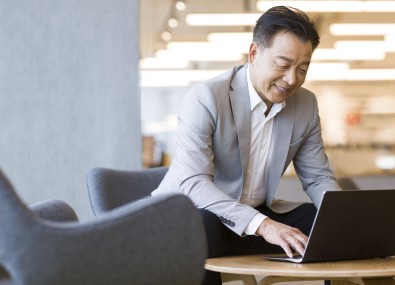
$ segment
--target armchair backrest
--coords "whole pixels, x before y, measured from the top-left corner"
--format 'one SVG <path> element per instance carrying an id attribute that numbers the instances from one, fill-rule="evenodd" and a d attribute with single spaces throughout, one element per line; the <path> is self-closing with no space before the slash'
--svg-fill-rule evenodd
<path id="1" fill-rule="evenodd" d="M 87 177 L 87 184 L 90 202 L 94 213 L 98 215 L 144 197 L 149 196 L 152 191 L 158 187 L 168 170 L 168 167 L 159 167 L 155 168 L 128 171 L 103 168 L 95 168 L 89 171 Z"/>

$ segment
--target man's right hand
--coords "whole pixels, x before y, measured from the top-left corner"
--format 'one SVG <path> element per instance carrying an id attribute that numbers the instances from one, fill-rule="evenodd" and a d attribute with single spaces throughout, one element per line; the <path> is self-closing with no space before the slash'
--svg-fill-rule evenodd
<path id="1" fill-rule="evenodd" d="M 260 225 L 257 230 L 256 234 L 263 237 L 269 243 L 277 245 L 282 247 L 285 252 L 289 257 L 293 257 L 293 249 L 303 255 L 307 243 L 308 237 L 302 233 L 299 229 L 295 228 L 289 226 L 275 221 L 267 217 Z"/>

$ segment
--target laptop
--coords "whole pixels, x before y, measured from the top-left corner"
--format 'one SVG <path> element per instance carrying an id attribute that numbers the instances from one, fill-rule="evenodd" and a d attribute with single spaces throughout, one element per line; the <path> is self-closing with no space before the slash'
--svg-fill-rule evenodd
<path id="1" fill-rule="evenodd" d="M 273 256 L 265 255 L 264 259 L 301 263 L 335 261 L 375 258 L 385 257 L 395 255 L 395 190 L 361 190 L 331 191 L 325 192 L 319 209 L 316 215 L 303 256 L 295 256 L 290 258 L 284 254 L 284 256 L 272 255 Z"/>

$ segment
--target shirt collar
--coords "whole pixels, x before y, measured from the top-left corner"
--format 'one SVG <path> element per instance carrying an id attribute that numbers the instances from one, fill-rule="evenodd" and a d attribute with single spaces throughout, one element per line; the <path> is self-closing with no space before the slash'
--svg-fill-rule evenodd
<path id="1" fill-rule="evenodd" d="M 247 81 L 249 93 L 251 107 L 251 111 L 252 111 L 261 103 L 262 103 L 264 108 L 264 112 L 266 111 L 267 107 L 266 105 L 258 94 L 253 86 L 250 78 L 250 74 L 249 69 L 250 69 L 250 65 L 249 64 L 246 70 Z M 286 106 L 285 100 L 281 103 L 274 103 L 270 112 L 271 114 L 272 112 L 273 116 L 278 113 L 280 110 Z"/>

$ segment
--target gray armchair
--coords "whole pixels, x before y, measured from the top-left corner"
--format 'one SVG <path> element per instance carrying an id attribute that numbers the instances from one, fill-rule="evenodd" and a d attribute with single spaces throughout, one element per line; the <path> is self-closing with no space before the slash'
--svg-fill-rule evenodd
<path id="1" fill-rule="evenodd" d="M 87 176 L 87 182 L 89 197 L 92 209 L 96 216 L 108 211 L 150 195 L 153 190 L 156 189 L 169 169 L 166 167 L 158 167 L 139 170 L 133 170 L 129 171 L 103 168 L 95 168 L 90 171 Z"/>
<path id="2" fill-rule="evenodd" d="M 355 182 L 351 177 L 342 176 L 342 177 L 337 178 L 337 181 L 342 190 L 359 190 L 359 188 Z"/>
<path id="3" fill-rule="evenodd" d="M 123 206 L 133 204 L 145 199 L 149 201 L 157 197 L 151 197 L 150 194 L 159 184 L 167 172 L 168 168 L 164 167 L 130 171 L 101 168 L 92 169 L 87 176 L 87 182 L 89 195 L 92 208 L 95 214 L 100 216 L 107 212 L 111 212 Z M 188 277 L 192 279 L 184 282 L 175 282 L 172 284 L 198 284 L 193 277 L 198 272 L 203 272 L 206 255 L 206 242 L 203 224 L 197 210 L 188 209 L 187 211 L 175 205 L 172 209 L 168 208 L 160 211 L 158 216 L 165 215 L 170 211 L 177 213 L 173 220 L 169 220 L 169 227 L 175 227 L 179 230 L 174 233 L 170 234 L 172 241 L 163 245 L 163 252 L 157 257 L 166 259 L 166 252 L 179 252 L 179 258 L 168 258 L 169 262 L 180 267 L 180 271 L 172 273 L 175 279 Z M 148 216 L 141 216 L 147 227 L 155 227 L 159 224 L 163 223 L 162 218 L 155 218 Z M 147 247 L 156 240 L 162 240 L 164 235 L 170 235 L 164 231 L 158 231 L 154 235 L 150 237 L 152 240 L 145 243 Z M 194 228 L 188 225 L 178 222 L 191 214 L 190 223 L 195 224 Z M 158 268 L 158 270 L 166 270 L 167 265 L 164 264 L 162 269 Z M 147 249 L 147 254 L 151 254 L 151 249 Z M 184 199 L 190 199 L 182 195 Z M 188 267 L 188 271 L 184 270 Z"/>
<path id="4" fill-rule="evenodd" d="M 41 218 L 54 221 L 66 222 L 73 221 L 78 221 L 78 218 L 74 210 L 66 203 L 60 200 L 51 199 L 53 200 L 48 200 L 36 203 L 29 206 L 30 210 L 36 215 L 37 215 Z M 10 285 L 14 284 L 10 277 L 8 273 L 4 268 L 0 267 L 0 285 Z"/>
<path id="5" fill-rule="evenodd" d="M 4 284 L 29 285 L 84 285 L 89 284 L 102 285 L 115 284 L 119 285 L 134 284 L 199 284 L 204 274 L 205 248 L 201 220 L 194 206 L 187 198 L 180 195 L 165 195 L 148 199 L 141 199 L 137 202 L 120 207 L 109 213 L 85 222 L 67 222 L 71 208 L 65 207 L 55 213 L 49 210 L 56 202 L 46 203 L 29 208 L 21 201 L 4 174 L 0 170 L 0 264 L 6 271 L 12 282 Z M 199 236 L 202 242 L 196 241 Z"/>

